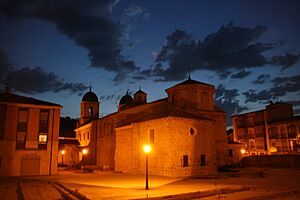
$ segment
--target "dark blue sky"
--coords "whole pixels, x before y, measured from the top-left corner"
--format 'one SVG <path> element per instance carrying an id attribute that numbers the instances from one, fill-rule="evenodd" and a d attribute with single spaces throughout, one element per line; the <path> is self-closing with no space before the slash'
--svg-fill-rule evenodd
<path id="1" fill-rule="evenodd" d="M 300 112 L 300 71 L 299 67 L 300 41 L 300 2 L 295 0 L 279 1 L 269 0 L 245 1 L 165 0 L 161 1 L 149 0 L 91 1 L 77 0 L 29 1 L 23 0 L 9 1 L 5 0 L 0 2 L 0 73 L 0 84 L 5 85 L 9 73 L 10 84 L 16 93 L 54 102 L 63 105 L 62 116 L 78 117 L 81 98 L 91 83 L 92 89 L 101 100 L 101 116 L 115 111 L 120 97 L 125 94 L 127 89 L 134 93 L 140 86 L 148 95 L 149 101 L 166 97 L 165 89 L 185 79 L 190 71 L 193 79 L 216 85 L 216 103 L 231 115 L 263 108 L 269 100 L 293 102 L 296 112 Z"/>

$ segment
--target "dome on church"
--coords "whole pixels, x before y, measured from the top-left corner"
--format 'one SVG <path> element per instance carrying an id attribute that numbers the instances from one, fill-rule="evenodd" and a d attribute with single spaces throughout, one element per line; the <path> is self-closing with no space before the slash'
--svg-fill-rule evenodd
<path id="1" fill-rule="evenodd" d="M 98 98 L 97 95 L 90 90 L 89 92 L 85 93 L 82 99 L 82 101 L 94 102 L 98 102 Z"/>
<path id="2" fill-rule="evenodd" d="M 127 94 L 123 96 L 120 100 L 119 105 L 129 105 L 133 103 L 134 101 L 132 97 L 128 94 L 128 91 Z"/>

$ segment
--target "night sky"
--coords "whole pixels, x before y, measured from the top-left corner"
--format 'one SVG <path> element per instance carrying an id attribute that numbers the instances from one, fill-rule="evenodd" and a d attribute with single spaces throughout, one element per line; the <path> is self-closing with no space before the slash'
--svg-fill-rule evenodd
<path id="1" fill-rule="evenodd" d="M 294 104 L 295 114 L 300 113 L 300 1 L 284 0 L 280 1 L 272 0 L 215 1 L 210 0 L 72 0 L 1 0 L 0 5 L 0 85 L 1 89 L 8 83 L 14 93 L 57 103 L 63 106 L 61 116 L 79 117 L 79 106 L 83 94 L 89 90 L 90 83 L 100 100 L 100 116 L 116 111 L 119 99 L 128 89 L 131 94 L 140 88 L 148 94 L 148 102 L 166 97 L 165 89 L 186 79 L 190 72 L 192 79 L 215 85 L 216 89 L 216 103 L 229 115 L 263 109 L 269 101 L 287 101 Z"/>

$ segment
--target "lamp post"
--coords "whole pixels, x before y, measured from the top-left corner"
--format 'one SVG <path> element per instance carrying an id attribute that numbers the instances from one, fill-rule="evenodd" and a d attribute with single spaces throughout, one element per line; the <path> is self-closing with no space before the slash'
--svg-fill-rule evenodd
<path id="1" fill-rule="evenodd" d="M 148 145 L 144 145 L 143 148 L 144 151 L 146 155 L 146 184 L 145 189 L 148 190 L 149 190 L 148 181 L 148 155 L 151 151 L 151 146 L 147 144 Z"/>
<path id="2" fill-rule="evenodd" d="M 88 150 L 87 149 L 83 149 L 82 152 L 83 156 L 82 154 L 83 166 L 83 171 L 85 171 L 85 162 L 84 158 L 85 156 L 88 152 Z"/>
<path id="3" fill-rule="evenodd" d="M 64 165 L 63 160 L 64 162 L 64 158 L 65 150 L 61 150 L 62 162 L 62 167 Z"/>

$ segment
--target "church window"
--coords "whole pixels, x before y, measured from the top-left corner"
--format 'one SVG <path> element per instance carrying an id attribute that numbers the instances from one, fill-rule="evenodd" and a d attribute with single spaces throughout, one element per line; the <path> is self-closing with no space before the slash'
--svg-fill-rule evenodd
<path id="1" fill-rule="evenodd" d="M 83 140 L 87 139 L 86 138 L 86 134 L 84 132 L 83 136 Z"/>
<path id="2" fill-rule="evenodd" d="M 195 130 L 192 128 L 190 128 L 190 135 L 194 136 L 193 135 L 195 134 Z"/>
<path id="3" fill-rule="evenodd" d="M 93 114 L 93 108 L 91 107 L 89 107 L 88 114 L 90 116 L 94 115 Z"/>
<path id="4" fill-rule="evenodd" d="M 206 164 L 206 158 L 205 154 L 201 154 L 200 157 L 200 166 L 205 166 Z"/>
<path id="5" fill-rule="evenodd" d="M 151 129 L 150 132 L 150 144 L 154 144 L 154 129 Z"/>
<path id="6" fill-rule="evenodd" d="M 228 149 L 228 153 L 229 157 L 233 157 L 233 150 L 232 149 Z"/>
<path id="7" fill-rule="evenodd" d="M 175 98 L 173 94 L 172 96 L 172 104 L 173 106 L 175 102 Z"/>
<path id="8" fill-rule="evenodd" d="M 90 138 L 90 133 L 88 131 L 87 136 L 88 141 Z"/>
<path id="9" fill-rule="evenodd" d="M 188 155 L 183 155 L 183 159 L 182 162 L 183 160 L 182 166 L 184 167 L 188 167 L 189 163 L 188 162 Z"/>

